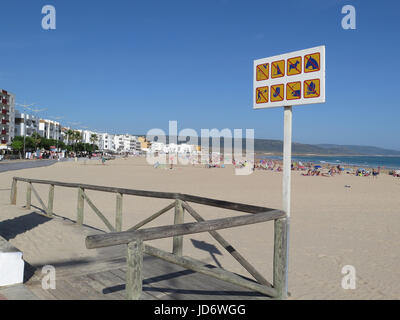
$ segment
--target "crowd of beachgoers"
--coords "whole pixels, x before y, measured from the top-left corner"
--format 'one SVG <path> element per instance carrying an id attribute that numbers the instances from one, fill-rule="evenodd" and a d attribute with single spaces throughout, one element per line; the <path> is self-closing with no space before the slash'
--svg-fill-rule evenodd
<path id="1" fill-rule="evenodd" d="M 353 166 L 343 166 L 340 164 L 335 165 L 329 164 L 325 164 L 321 165 L 310 162 L 304 163 L 300 161 L 293 161 L 291 165 L 292 171 L 300 171 L 302 176 L 317 176 L 332 177 L 336 175 L 344 174 L 348 174 L 358 176 L 370 176 L 377 177 L 381 172 L 381 167 L 369 169 L 352 167 Z M 281 161 L 269 159 L 270 160 L 260 160 L 255 163 L 255 169 L 262 170 L 282 171 L 281 165 L 282 163 Z"/>
<path id="2" fill-rule="evenodd" d="M 165 157 L 166 163 L 155 162 L 153 166 L 155 168 L 173 169 L 179 164 L 184 164 L 197 167 L 209 168 L 225 168 L 226 164 L 231 164 L 237 169 L 241 169 L 249 166 L 254 171 L 265 170 L 279 172 L 283 172 L 283 165 L 282 160 L 272 159 L 249 159 L 245 158 L 237 159 L 233 157 L 227 161 L 221 154 L 210 155 L 208 161 L 198 156 L 178 155 Z M 400 170 L 391 170 L 385 167 L 367 168 L 358 167 L 353 165 L 333 164 L 296 161 L 292 161 L 291 167 L 292 171 L 298 172 L 303 176 L 314 176 L 331 177 L 343 174 L 365 177 L 371 177 L 376 178 L 383 173 L 391 175 L 394 177 L 400 177 Z"/>

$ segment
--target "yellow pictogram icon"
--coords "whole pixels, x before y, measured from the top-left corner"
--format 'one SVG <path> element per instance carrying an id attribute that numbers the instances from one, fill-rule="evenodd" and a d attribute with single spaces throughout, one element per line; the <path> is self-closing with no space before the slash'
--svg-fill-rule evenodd
<path id="1" fill-rule="evenodd" d="M 264 86 L 266 87 L 260 87 L 256 89 L 256 103 L 258 104 L 263 103 L 267 103 L 268 101 L 268 86 Z"/>
<path id="2" fill-rule="evenodd" d="M 271 78 L 276 78 L 283 77 L 285 74 L 285 60 L 281 60 L 273 62 L 272 61 L 271 68 Z"/>
<path id="3" fill-rule="evenodd" d="M 271 88 L 271 96 L 270 98 L 271 102 L 279 101 L 283 101 L 284 97 L 284 84 L 278 84 L 276 85 L 272 85 Z"/>
<path id="4" fill-rule="evenodd" d="M 286 99 L 289 100 L 293 100 L 300 99 L 301 97 L 301 83 L 300 81 L 298 82 L 287 83 L 286 94 Z"/>
<path id="5" fill-rule="evenodd" d="M 320 70 L 320 53 L 315 53 L 311 54 L 305 55 L 304 60 L 304 72 L 306 73 L 318 71 Z"/>
<path id="6" fill-rule="evenodd" d="M 257 81 L 260 81 L 269 79 L 269 63 L 267 63 L 263 64 L 257 65 L 256 69 L 256 73 Z"/>
<path id="7" fill-rule="evenodd" d="M 292 58 L 291 58 L 287 60 L 287 75 L 289 76 L 294 75 L 301 74 L 302 70 L 302 57 L 300 56 Z"/>
<path id="8" fill-rule="evenodd" d="M 319 97 L 320 95 L 320 79 L 311 79 L 313 80 L 308 80 L 304 81 L 304 98 L 310 98 Z"/>

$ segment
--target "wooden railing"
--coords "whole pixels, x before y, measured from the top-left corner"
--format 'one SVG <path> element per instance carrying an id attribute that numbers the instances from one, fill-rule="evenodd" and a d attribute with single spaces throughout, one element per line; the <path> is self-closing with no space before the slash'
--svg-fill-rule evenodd
<path id="1" fill-rule="evenodd" d="M 84 217 L 84 201 L 88 204 L 112 233 L 94 235 L 86 237 L 86 247 L 90 249 L 120 245 L 127 245 L 127 258 L 126 293 L 128 299 L 139 299 L 142 292 L 142 277 L 143 253 L 151 255 L 191 270 L 253 290 L 274 298 L 280 298 L 285 297 L 287 274 L 287 221 L 285 212 L 274 209 L 213 199 L 178 193 L 158 192 L 73 183 L 22 178 L 14 177 L 13 179 L 10 199 L 12 204 L 16 205 L 17 193 L 17 182 L 27 182 L 26 197 L 26 208 L 30 208 L 32 191 L 48 217 L 53 217 L 53 204 L 55 187 L 77 188 L 78 192 L 77 207 L 77 223 L 82 225 Z M 216 231 L 218 230 L 264 222 L 274 220 L 274 247 L 273 270 L 273 284 L 269 283 L 245 258 Z M 183 257 L 183 235 L 207 232 L 253 276 L 255 282 L 218 267 L 210 268 L 200 261 L 187 257 Z M 147 218 L 126 231 L 122 232 L 122 215 L 123 195 L 129 195 L 165 199 L 174 199 L 172 203 Z M 111 224 L 85 193 L 85 189 L 112 193 L 116 193 L 116 206 L 115 225 Z M 237 211 L 250 213 L 246 215 L 205 221 L 189 204 L 189 202 Z M 140 228 L 173 208 L 175 208 L 174 225 L 140 229 Z M 145 241 L 166 238 L 173 238 L 172 254 L 143 243 Z M 49 185 L 48 201 L 46 205 L 32 184 L 44 184 Z M 186 210 L 197 222 L 191 223 L 184 223 L 184 214 Z"/>

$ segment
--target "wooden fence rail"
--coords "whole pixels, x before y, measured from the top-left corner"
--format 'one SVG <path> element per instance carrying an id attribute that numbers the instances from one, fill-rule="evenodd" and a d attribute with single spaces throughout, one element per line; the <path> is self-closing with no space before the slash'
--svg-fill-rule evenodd
<path id="1" fill-rule="evenodd" d="M 32 204 L 32 191 L 47 217 L 53 217 L 55 187 L 75 188 L 77 192 L 77 224 L 82 225 L 84 221 L 84 206 L 85 202 L 103 222 L 111 233 L 94 235 L 86 237 L 86 247 L 90 249 L 126 244 L 127 269 L 126 280 L 126 293 L 128 299 L 139 299 L 142 291 L 142 276 L 143 254 L 148 254 L 203 274 L 247 288 L 275 298 L 285 298 L 287 275 L 287 224 L 286 213 L 280 210 L 195 196 L 180 193 L 158 192 L 82 184 L 14 177 L 12 183 L 10 198 L 10 203 L 16 205 L 17 199 L 17 182 L 27 182 L 26 197 L 26 208 L 30 208 Z M 218 230 L 264 222 L 274 220 L 274 248 L 273 271 L 273 284 L 271 284 L 227 241 L 216 231 Z M 235 259 L 244 267 L 255 280 L 250 280 L 217 267 L 211 268 L 196 260 L 183 256 L 183 235 L 207 232 Z M 122 231 L 123 221 L 123 195 L 129 195 L 163 199 L 173 199 L 172 203 L 125 231 Z M 87 195 L 87 190 L 116 193 L 115 225 L 112 224 Z M 210 220 L 205 220 L 190 206 L 189 202 L 248 213 L 246 215 Z M 167 212 L 174 208 L 174 225 L 140 229 L 140 228 Z M 163 238 L 173 238 L 172 254 L 143 243 L 145 241 Z M 33 184 L 42 184 L 49 185 L 48 199 L 47 206 L 41 198 Z M 185 212 L 189 213 L 197 222 L 191 223 L 184 223 Z"/>

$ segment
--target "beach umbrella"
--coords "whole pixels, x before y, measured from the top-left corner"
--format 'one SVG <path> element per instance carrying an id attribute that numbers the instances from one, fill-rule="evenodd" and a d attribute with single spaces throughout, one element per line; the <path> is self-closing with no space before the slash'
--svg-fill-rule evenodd
<path id="1" fill-rule="evenodd" d="M 360 168 L 357 170 L 361 171 L 365 171 L 365 169 L 364 168 Z"/>
<path id="2" fill-rule="evenodd" d="M 321 168 L 321 166 L 320 165 L 317 165 L 313 167 L 315 168 L 318 169 L 316 168 Z"/>

